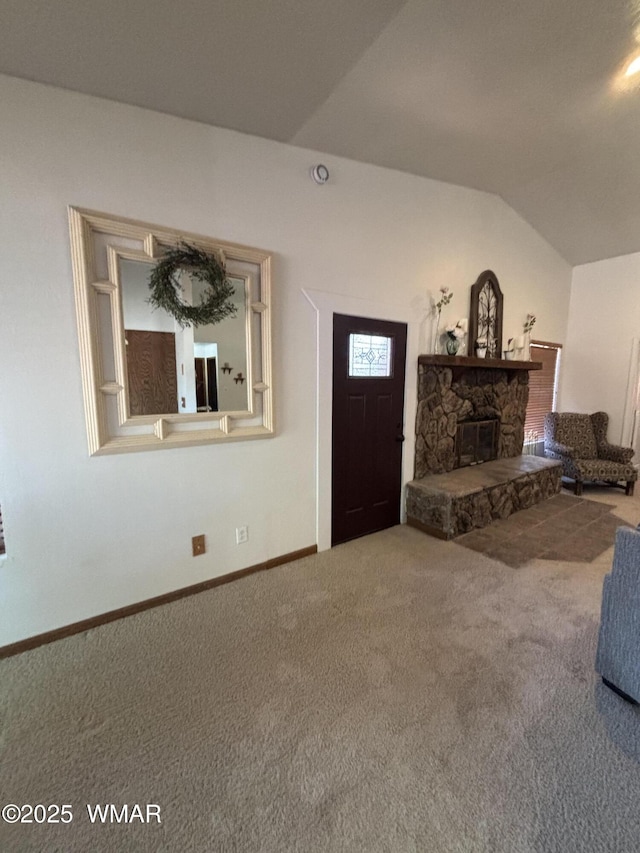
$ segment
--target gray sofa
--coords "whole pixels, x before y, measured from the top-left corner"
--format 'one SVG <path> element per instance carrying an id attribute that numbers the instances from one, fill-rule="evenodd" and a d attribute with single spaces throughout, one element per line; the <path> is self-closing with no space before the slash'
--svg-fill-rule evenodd
<path id="1" fill-rule="evenodd" d="M 612 571 L 604 579 L 600 627 L 596 659 L 596 669 L 606 685 L 627 700 L 637 704 L 640 700 L 640 531 L 629 528 L 621 527 L 617 530 Z"/>
<path id="2" fill-rule="evenodd" d="M 584 481 L 603 481 L 613 485 L 623 482 L 627 495 L 632 495 L 638 475 L 637 469 L 631 462 L 634 453 L 633 449 L 610 444 L 607 440 L 608 416 L 604 411 L 590 414 L 552 412 L 545 416 L 544 427 L 544 440 L 545 456 L 562 461 L 563 475 L 575 481 L 575 495 L 581 495 Z"/>

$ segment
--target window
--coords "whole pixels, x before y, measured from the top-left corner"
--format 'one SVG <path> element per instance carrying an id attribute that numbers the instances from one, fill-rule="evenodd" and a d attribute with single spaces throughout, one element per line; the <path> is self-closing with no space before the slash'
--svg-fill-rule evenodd
<path id="1" fill-rule="evenodd" d="M 531 342 L 531 360 L 542 362 L 542 369 L 529 372 L 529 397 L 526 414 L 525 427 L 525 447 L 531 452 L 541 449 L 541 445 L 544 439 L 544 419 L 546 414 L 555 410 L 562 345 L 539 341 Z M 540 445 L 539 449 L 534 447 Z"/>
<path id="2" fill-rule="evenodd" d="M 391 353 L 392 338 L 388 337 L 351 333 L 349 337 L 349 360 L 348 373 L 349 377 L 390 377 L 392 360 Z"/>

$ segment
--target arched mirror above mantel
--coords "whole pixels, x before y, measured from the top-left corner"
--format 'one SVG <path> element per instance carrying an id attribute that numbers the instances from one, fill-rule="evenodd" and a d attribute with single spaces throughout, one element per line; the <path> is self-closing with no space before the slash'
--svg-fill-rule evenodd
<path id="1" fill-rule="evenodd" d="M 270 284 L 270 255 L 259 250 L 100 213 L 70 208 L 70 229 L 88 441 L 91 455 L 273 436 L 274 432 L 271 363 Z M 167 310 L 150 305 L 150 273 L 166 254 L 185 244 L 222 259 L 229 292 L 230 315 L 215 323 L 183 324 Z M 208 286 L 187 267 L 176 272 L 180 296 L 185 305 L 200 305 Z"/>

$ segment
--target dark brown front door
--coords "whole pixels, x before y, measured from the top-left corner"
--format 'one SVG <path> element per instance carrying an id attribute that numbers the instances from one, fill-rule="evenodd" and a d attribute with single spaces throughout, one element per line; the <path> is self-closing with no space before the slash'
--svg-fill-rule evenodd
<path id="1" fill-rule="evenodd" d="M 332 545 L 398 524 L 400 514 L 406 338 L 407 328 L 405 324 L 340 315 L 334 316 L 333 379 L 332 492 Z"/>

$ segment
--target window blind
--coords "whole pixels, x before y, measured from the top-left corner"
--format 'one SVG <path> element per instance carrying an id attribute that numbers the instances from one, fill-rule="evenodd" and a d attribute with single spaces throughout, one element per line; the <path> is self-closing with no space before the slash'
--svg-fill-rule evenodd
<path id="1" fill-rule="evenodd" d="M 529 397 L 526 414 L 525 427 L 525 443 L 538 442 L 544 439 L 544 419 L 546 414 L 554 410 L 557 378 L 561 348 L 561 345 L 541 342 L 531 342 L 531 359 L 542 363 L 542 369 L 529 372 Z"/>

